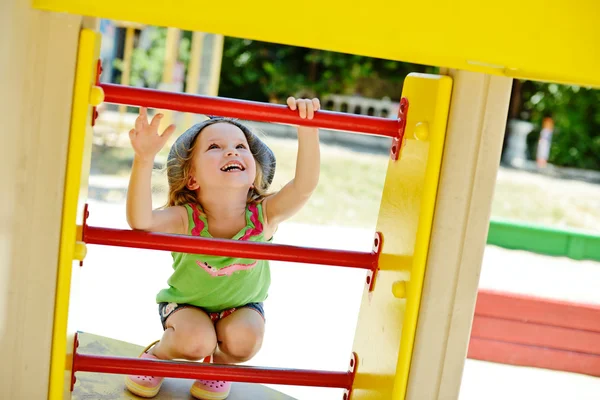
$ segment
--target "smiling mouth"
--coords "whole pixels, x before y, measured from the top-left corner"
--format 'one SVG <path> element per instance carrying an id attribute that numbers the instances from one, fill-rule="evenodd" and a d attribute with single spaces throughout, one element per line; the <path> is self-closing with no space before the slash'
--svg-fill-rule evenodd
<path id="1" fill-rule="evenodd" d="M 221 168 L 221 171 L 226 172 L 233 172 L 244 171 L 245 169 L 241 164 L 236 162 L 232 162 L 227 164 Z"/>

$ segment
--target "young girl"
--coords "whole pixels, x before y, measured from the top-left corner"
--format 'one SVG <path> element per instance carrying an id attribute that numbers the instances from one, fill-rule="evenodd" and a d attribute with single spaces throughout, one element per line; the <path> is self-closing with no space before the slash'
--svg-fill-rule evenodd
<path id="1" fill-rule="evenodd" d="M 277 193 L 266 194 L 275 172 L 275 158 L 269 148 L 241 122 L 225 118 L 214 118 L 191 127 L 176 140 L 169 153 L 167 165 L 169 196 L 167 208 L 152 211 L 151 176 L 154 159 L 175 129 L 171 124 L 160 136 L 157 130 L 163 115 L 156 115 L 149 125 L 146 108 L 141 108 L 134 127 L 129 134 L 135 154 L 127 197 L 127 220 L 132 229 L 166 233 L 262 242 L 270 241 L 279 224 L 300 210 L 317 186 L 320 168 L 319 138 L 317 128 L 298 127 L 298 151 L 295 177 Z M 269 262 L 261 260 L 173 253 L 173 271 L 167 287 L 158 293 L 157 302 L 164 333 L 161 340 L 149 345 L 139 357 L 149 359 L 183 359 L 195 361 L 211 356 L 214 363 L 225 364 L 241 363 L 251 359 L 261 347 L 265 326 L 263 302 L 267 297 L 270 281 Z M 191 394 L 198 399 L 212 400 L 227 398 L 231 386 L 230 382 L 197 380 L 191 388 Z M 126 376 L 126 387 L 137 396 L 154 397 L 164 381 L 160 376 Z M 289 97 L 287 101 L 289 109 L 298 111 L 300 117 L 311 119 L 320 108 L 318 99 L 306 100 Z"/>

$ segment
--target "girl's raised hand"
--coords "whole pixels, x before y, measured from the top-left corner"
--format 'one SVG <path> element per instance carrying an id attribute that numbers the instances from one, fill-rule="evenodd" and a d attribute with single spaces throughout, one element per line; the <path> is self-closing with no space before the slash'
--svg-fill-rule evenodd
<path id="1" fill-rule="evenodd" d="M 297 109 L 299 112 L 299 116 L 303 119 L 313 119 L 314 113 L 320 109 L 320 102 L 318 98 L 308 99 L 296 99 L 293 97 L 289 97 L 287 100 L 287 104 L 289 108 L 293 111 Z"/>
<path id="2" fill-rule="evenodd" d="M 165 129 L 161 135 L 157 134 L 160 122 L 164 115 L 159 113 L 155 115 L 150 123 L 148 123 L 147 108 L 141 106 L 139 114 L 135 122 L 135 128 L 129 131 L 129 135 L 131 143 L 137 157 L 146 160 L 153 160 L 156 155 L 164 146 L 166 142 L 175 130 L 175 125 L 171 124 Z"/>

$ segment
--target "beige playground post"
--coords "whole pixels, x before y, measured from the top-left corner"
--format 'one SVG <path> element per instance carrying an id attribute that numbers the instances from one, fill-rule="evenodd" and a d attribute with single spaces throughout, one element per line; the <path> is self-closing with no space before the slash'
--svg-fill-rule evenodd
<path id="1" fill-rule="evenodd" d="M 454 85 L 435 213 L 433 223 L 431 241 L 407 392 L 407 400 L 441 400 L 458 398 L 479 282 L 479 276 L 488 229 L 491 206 L 499 163 L 509 103 L 512 79 L 471 72 L 450 70 L 448 74 L 454 78 Z"/>
<path id="2" fill-rule="evenodd" d="M 81 16 L 44 12 L 32 9 L 28 1 L 14 0 L 3 0 L 0 12 L 0 77 L 2 121 L 0 152 L 0 290 L 0 346 L 2 353 L 0 364 L 0 397 L 4 399 L 47 399 L 57 270 L 69 132 L 73 81 L 81 21 Z"/>

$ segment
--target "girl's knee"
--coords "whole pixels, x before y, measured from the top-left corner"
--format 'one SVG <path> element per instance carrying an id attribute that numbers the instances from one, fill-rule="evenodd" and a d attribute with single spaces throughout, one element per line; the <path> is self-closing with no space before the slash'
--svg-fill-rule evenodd
<path id="1" fill-rule="evenodd" d="M 179 352 L 185 359 L 196 361 L 213 354 L 217 346 L 216 334 L 206 332 L 206 330 L 186 329 L 187 330 L 176 331 L 175 342 Z"/>
<path id="2" fill-rule="evenodd" d="M 166 322 L 168 329 L 165 334 L 167 338 L 167 343 L 172 349 L 172 354 L 177 356 L 173 358 L 182 358 L 196 361 L 213 354 L 217 346 L 217 339 L 214 325 L 206 313 L 195 308 L 187 307 L 179 310 L 171 315 Z"/>
<path id="3" fill-rule="evenodd" d="M 221 334 L 219 337 L 219 344 L 221 351 L 236 359 L 240 362 L 248 361 L 250 359 L 261 349 L 264 332 L 262 330 L 250 325 L 238 324 L 240 325 L 231 325 L 222 330 Z"/>

